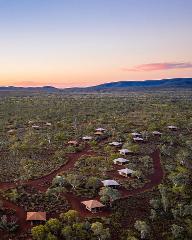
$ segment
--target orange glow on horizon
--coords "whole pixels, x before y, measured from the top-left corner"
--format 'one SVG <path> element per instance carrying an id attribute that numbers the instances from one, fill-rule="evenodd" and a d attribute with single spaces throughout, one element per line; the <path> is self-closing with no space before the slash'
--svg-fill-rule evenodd
<path id="1" fill-rule="evenodd" d="M 45 75 L 41 74 L 40 76 L 34 74 L 30 77 L 26 75 L 26 78 L 22 75 L 14 76 L 16 77 L 10 76 L 11 77 L 5 76 L 0 76 L 0 79 L 8 79 L 6 80 L 0 80 L 0 86 L 19 86 L 23 87 L 38 86 L 36 87 L 45 86 L 52 86 L 60 88 L 77 87 L 83 87 L 96 85 L 108 82 L 123 81 L 147 80 L 151 80 L 168 78 L 187 77 L 191 77 L 191 73 L 190 70 L 181 70 L 175 69 L 173 70 L 163 71 L 141 72 L 134 72 L 134 73 L 123 71 L 112 72 L 112 73 L 107 72 L 95 73 L 94 75 L 88 74 L 68 74 L 68 76 L 65 74 L 53 74 L 49 75 L 45 74 Z"/>

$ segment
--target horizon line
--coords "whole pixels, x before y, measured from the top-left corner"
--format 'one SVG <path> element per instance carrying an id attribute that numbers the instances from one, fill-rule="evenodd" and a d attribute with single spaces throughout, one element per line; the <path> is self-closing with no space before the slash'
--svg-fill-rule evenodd
<path id="1" fill-rule="evenodd" d="M 117 81 L 105 82 L 99 84 L 84 86 L 61 87 L 54 86 L 54 84 L 52 85 L 34 85 L 36 84 L 27 86 L 18 85 L 20 86 L 14 85 L 8 85 L 4 86 L 6 85 L 0 86 L 0 88 L 6 87 L 5 88 L 13 87 L 16 88 L 37 88 L 50 87 L 58 89 L 62 89 L 79 88 L 84 88 L 98 86 L 104 84 L 112 83 L 123 82 L 137 82 L 154 81 L 170 80 L 175 79 L 187 79 L 191 78 L 192 80 L 192 77 L 176 77 L 172 78 L 166 78 L 151 79 L 135 80 L 121 80 Z"/>

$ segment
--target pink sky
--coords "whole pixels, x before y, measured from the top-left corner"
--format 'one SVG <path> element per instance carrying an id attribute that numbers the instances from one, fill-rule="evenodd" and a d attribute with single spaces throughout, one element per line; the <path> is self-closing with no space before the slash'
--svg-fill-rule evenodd
<path id="1" fill-rule="evenodd" d="M 110 82 L 124 80 L 148 80 L 168 78 L 185 77 L 191 77 L 192 64 L 188 62 L 184 63 L 185 62 L 178 62 L 168 63 L 158 63 L 142 64 L 134 66 L 126 67 L 122 67 L 111 69 L 104 69 L 100 71 L 99 70 L 95 72 L 89 71 L 80 71 L 68 73 L 64 73 L 57 71 L 57 73 L 51 72 L 50 71 L 42 73 L 17 73 L 18 75 L 14 74 L 12 77 L 9 72 L 9 77 L 6 81 L 1 80 L 1 85 L 8 86 L 6 85 L 23 86 L 41 86 L 50 85 L 58 87 L 67 87 L 84 86 L 88 86 L 100 84 L 106 82 Z"/>

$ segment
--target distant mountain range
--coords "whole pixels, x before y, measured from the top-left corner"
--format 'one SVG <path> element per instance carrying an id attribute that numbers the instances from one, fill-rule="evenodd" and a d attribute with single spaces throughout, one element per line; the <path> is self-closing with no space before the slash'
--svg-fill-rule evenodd
<path id="1" fill-rule="evenodd" d="M 20 87 L 10 86 L 6 87 L 2 86 L 4 87 L 0 87 L 0 91 L 27 91 L 34 92 L 38 91 L 47 92 L 57 92 L 61 90 L 59 89 L 51 86 L 35 87 Z"/>
<path id="2" fill-rule="evenodd" d="M 84 93 L 91 92 L 101 92 L 122 91 L 126 91 L 130 89 L 150 89 L 165 88 L 163 89 L 170 88 L 192 88 L 192 78 L 175 78 L 173 79 L 152 80 L 138 81 L 122 81 L 106 83 L 99 85 L 95 86 L 78 88 L 79 87 L 61 89 L 50 86 L 38 87 L 16 87 L 12 86 L 4 87 L 0 87 L 0 91 L 18 91 L 22 91 L 27 92 L 25 91 L 34 92 L 57 93 L 71 93 L 69 92 L 75 93 L 73 92 L 81 93 L 86 92 Z"/>

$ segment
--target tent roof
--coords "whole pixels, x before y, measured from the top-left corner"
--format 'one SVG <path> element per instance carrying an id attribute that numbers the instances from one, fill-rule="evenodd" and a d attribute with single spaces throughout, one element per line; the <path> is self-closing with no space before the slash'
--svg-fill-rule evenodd
<path id="1" fill-rule="evenodd" d="M 100 131 L 97 131 L 93 134 L 97 135 L 101 135 L 104 134 Z"/>
<path id="2" fill-rule="evenodd" d="M 68 141 L 68 144 L 75 144 L 79 143 L 75 140 L 72 140 Z"/>
<path id="3" fill-rule="evenodd" d="M 123 144 L 120 142 L 114 142 L 116 141 L 109 143 L 109 145 L 111 145 L 118 146 Z"/>
<path id="4" fill-rule="evenodd" d="M 32 221 L 38 220 L 39 221 L 46 221 L 46 212 L 27 212 L 27 220 Z"/>
<path id="5" fill-rule="evenodd" d="M 143 141 L 144 139 L 140 137 L 136 137 L 134 138 L 133 139 L 133 140 L 138 141 Z"/>
<path id="6" fill-rule="evenodd" d="M 85 136 L 81 138 L 84 140 L 91 140 L 93 138 L 90 136 Z"/>
<path id="7" fill-rule="evenodd" d="M 113 180 L 106 180 L 102 181 L 103 185 L 106 186 L 119 186 L 119 183 L 117 181 Z"/>
<path id="8" fill-rule="evenodd" d="M 122 149 L 118 151 L 121 152 L 126 153 L 130 153 L 133 152 L 127 149 Z"/>
<path id="9" fill-rule="evenodd" d="M 141 134 L 136 132 L 131 133 L 132 136 L 141 136 Z"/>
<path id="10" fill-rule="evenodd" d="M 134 172 L 133 170 L 126 168 L 124 169 L 118 170 L 119 174 L 120 173 L 130 174 Z"/>
<path id="11" fill-rule="evenodd" d="M 125 163 L 123 162 L 128 162 L 130 161 L 124 158 L 118 158 L 113 160 L 115 162 L 120 162 Z"/>
<path id="12" fill-rule="evenodd" d="M 87 201 L 83 201 L 82 204 L 83 204 L 90 209 L 95 208 L 105 207 L 104 206 L 101 202 L 100 202 L 96 200 L 89 200 Z"/>
<path id="13" fill-rule="evenodd" d="M 95 130 L 97 131 L 105 131 L 107 129 L 101 128 L 100 127 Z"/>
<path id="14" fill-rule="evenodd" d="M 162 133 L 158 131 L 154 131 L 151 133 L 156 134 L 157 134 L 161 135 Z"/>
<path id="15" fill-rule="evenodd" d="M 178 128 L 175 126 L 171 125 L 169 126 L 167 127 L 169 128 Z"/>

